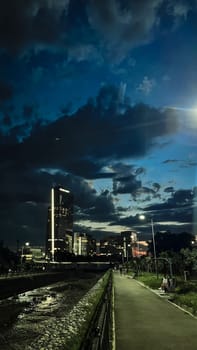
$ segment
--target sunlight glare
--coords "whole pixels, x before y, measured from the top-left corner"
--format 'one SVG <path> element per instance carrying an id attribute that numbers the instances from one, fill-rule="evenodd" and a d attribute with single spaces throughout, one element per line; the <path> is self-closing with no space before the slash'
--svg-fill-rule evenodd
<path id="1" fill-rule="evenodd" d="M 197 128 L 197 107 L 195 106 L 191 108 L 183 107 L 172 106 L 168 106 L 164 109 L 169 109 L 182 112 L 186 112 L 184 123 L 186 122 L 186 126 L 189 126 L 191 128 Z"/>

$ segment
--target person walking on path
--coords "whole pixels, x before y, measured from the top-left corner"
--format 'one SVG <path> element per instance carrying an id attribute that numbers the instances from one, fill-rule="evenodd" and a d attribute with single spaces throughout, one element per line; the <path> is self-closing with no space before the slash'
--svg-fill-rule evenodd
<path id="1" fill-rule="evenodd" d="M 162 280 L 161 289 L 166 293 L 169 289 L 169 281 L 166 275 L 165 274 Z"/>

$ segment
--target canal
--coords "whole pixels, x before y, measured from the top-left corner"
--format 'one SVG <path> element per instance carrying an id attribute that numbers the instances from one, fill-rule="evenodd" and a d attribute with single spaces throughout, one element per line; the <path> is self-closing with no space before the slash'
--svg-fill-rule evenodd
<path id="1" fill-rule="evenodd" d="M 0 350 L 13 350 L 30 349 L 34 342 L 39 342 L 39 338 L 44 336 L 49 337 L 51 329 L 54 329 L 54 323 L 59 324 L 58 320 L 67 315 L 73 307 L 96 282 L 101 276 L 101 274 L 84 273 L 84 276 L 71 278 L 39 288 L 19 294 L 0 300 Z M 56 339 L 58 345 L 61 350 L 61 339 L 58 339 L 59 330 L 57 330 L 57 334 L 53 334 Z"/>

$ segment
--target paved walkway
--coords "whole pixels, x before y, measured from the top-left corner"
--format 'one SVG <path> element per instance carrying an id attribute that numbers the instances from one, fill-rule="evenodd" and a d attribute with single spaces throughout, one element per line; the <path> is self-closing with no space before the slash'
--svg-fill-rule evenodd
<path id="1" fill-rule="evenodd" d="M 114 290 L 115 312 L 115 328 L 116 350 L 197 350 L 197 320 L 169 303 L 168 302 L 141 285 L 135 280 L 115 272 L 114 275 Z"/>

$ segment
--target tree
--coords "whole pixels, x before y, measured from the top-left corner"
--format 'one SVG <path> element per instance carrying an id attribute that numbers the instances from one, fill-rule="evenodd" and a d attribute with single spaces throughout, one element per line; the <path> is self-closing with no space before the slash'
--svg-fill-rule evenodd
<path id="1" fill-rule="evenodd" d="M 6 247 L 4 247 L 4 244 L 2 240 L 0 243 L 0 271 L 1 273 L 5 273 L 10 268 L 15 270 L 17 263 L 18 265 L 19 259 L 16 253 L 12 252 L 11 250 Z"/>
<path id="2" fill-rule="evenodd" d="M 184 262 L 184 270 L 186 270 L 190 272 L 188 273 L 192 273 L 192 271 L 197 271 L 197 248 L 195 248 L 191 250 L 187 248 L 188 249 L 183 249 L 181 250 L 181 254 L 183 258 Z"/>
<path id="3" fill-rule="evenodd" d="M 155 236 L 155 244 L 157 256 L 161 253 L 167 251 L 172 251 L 178 253 L 181 249 L 185 249 L 193 247 L 192 246 L 192 241 L 194 240 L 194 236 L 189 233 L 185 232 L 178 234 L 174 234 L 169 231 L 165 231 L 167 232 L 157 232 Z M 153 243 L 152 240 L 149 244 L 149 253 L 150 251 L 153 256 Z"/>

